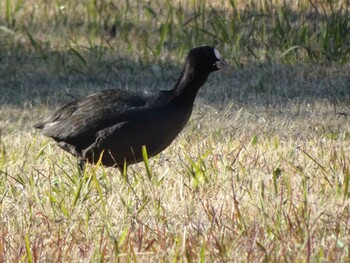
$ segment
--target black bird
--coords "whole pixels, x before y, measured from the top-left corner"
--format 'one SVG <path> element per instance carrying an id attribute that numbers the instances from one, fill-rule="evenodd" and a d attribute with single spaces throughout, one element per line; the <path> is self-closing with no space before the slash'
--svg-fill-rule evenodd
<path id="1" fill-rule="evenodd" d="M 53 138 L 61 148 L 77 157 L 82 168 L 86 161 L 95 164 L 101 157 L 103 166 L 115 166 L 120 169 L 124 166 L 142 161 L 142 146 L 146 146 L 148 156 L 153 156 L 159 153 L 169 146 L 186 124 L 190 117 L 196 95 L 199 89 L 206 81 L 210 73 L 219 69 L 228 70 L 228 65 L 221 59 L 220 54 L 216 48 L 208 46 L 202 46 L 192 49 L 188 54 L 180 76 L 172 90 L 163 90 L 153 93 L 139 93 L 114 89 L 101 91 L 67 104 L 57 110 L 53 115 L 34 125 L 35 128 L 40 129 L 43 135 Z"/>

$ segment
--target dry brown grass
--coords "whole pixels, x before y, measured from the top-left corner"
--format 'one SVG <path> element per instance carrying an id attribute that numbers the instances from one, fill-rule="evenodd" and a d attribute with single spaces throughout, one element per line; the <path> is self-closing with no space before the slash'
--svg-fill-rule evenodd
<path id="1" fill-rule="evenodd" d="M 84 176 L 80 178 L 74 159 L 63 152 L 51 141 L 41 136 L 30 127 L 42 114 L 50 110 L 29 106 L 20 108 L 8 105 L 2 105 L 1 169 L 1 256 L 4 261 L 26 260 L 30 254 L 34 261 L 160 261 L 194 260 L 221 261 L 347 261 L 349 253 L 349 154 L 350 150 L 349 97 L 340 96 L 347 86 L 346 68 L 305 66 L 273 66 L 238 70 L 231 76 L 218 74 L 213 75 L 201 94 L 191 120 L 184 131 L 168 149 L 150 161 L 152 176 L 149 180 L 143 164 L 131 166 L 126 179 L 115 170 L 89 166 Z M 60 83 L 51 84 L 47 89 L 60 93 Z M 87 93 L 96 88 L 96 84 L 83 84 Z M 32 88 L 32 84 L 23 82 L 23 90 Z M 26 237 L 31 255 L 26 249 Z M 147 75 L 148 71 L 138 73 Z"/>
<path id="2" fill-rule="evenodd" d="M 6 10 L 6 2 L 11 2 L 11 18 L 16 18 L 16 25 L 6 25 L 14 34 L 0 28 L 0 262 L 350 262 L 350 74 L 348 63 L 338 64 L 316 57 L 310 60 L 295 56 L 283 63 L 283 59 L 269 59 L 263 56 L 261 60 L 242 51 L 230 52 L 237 47 L 223 44 L 224 54 L 232 66 L 237 65 L 233 74 L 214 73 L 201 90 L 190 122 L 169 148 L 150 161 L 151 175 L 148 175 L 143 163 L 130 166 L 126 178 L 115 169 L 89 166 L 83 175 L 79 175 L 76 160 L 58 148 L 51 140 L 45 138 L 31 127 L 38 119 L 50 113 L 59 105 L 95 91 L 114 87 L 144 91 L 172 87 L 180 71 L 186 45 L 162 50 L 159 55 L 150 54 L 149 47 L 138 49 L 141 42 L 146 44 L 156 40 L 153 39 L 160 32 L 156 30 L 149 35 L 153 40 L 149 42 L 143 42 L 143 30 L 130 32 L 131 38 L 135 37 L 135 46 L 120 37 L 107 42 L 108 32 L 101 36 L 100 31 L 94 35 L 83 25 L 72 28 L 70 26 L 81 19 L 85 24 L 88 16 L 87 3 L 72 1 L 59 3 L 57 1 L 33 7 L 33 1 L 24 1 L 16 13 L 14 1 L 0 1 L 0 10 Z M 134 30 L 166 21 L 166 12 L 158 19 L 147 20 L 146 14 L 137 24 L 134 15 L 139 12 L 129 12 L 129 22 L 135 23 Z M 302 12 L 306 9 L 313 10 L 312 1 L 299 1 L 300 5 L 291 4 L 290 7 Z M 215 1 L 215 5 L 228 8 L 229 1 Z M 238 0 L 237 8 L 251 10 Z M 261 47 L 262 53 L 271 54 L 268 46 Z M 0 23 L 5 24 L 7 16 L 1 13 Z M 182 3 L 203 3 L 202 1 L 182 1 Z M 31 40 L 25 28 L 29 25 Z M 285 50 L 276 50 L 276 57 Z M 282 1 L 273 2 L 278 8 Z M 346 4 L 340 0 L 335 6 Z M 152 6 L 162 2 L 152 2 Z"/>

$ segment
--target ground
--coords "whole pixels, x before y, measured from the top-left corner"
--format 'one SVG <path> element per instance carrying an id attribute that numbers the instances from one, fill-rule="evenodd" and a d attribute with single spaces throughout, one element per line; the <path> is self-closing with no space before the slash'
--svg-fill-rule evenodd
<path id="1" fill-rule="evenodd" d="M 327 34 L 327 23 L 344 23 L 335 19 L 331 12 L 345 12 L 348 7 L 341 0 L 332 7 L 326 2 L 299 1 L 299 5 L 284 5 L 278 1 L 272 6 L 265 3 L 261 7 L 228 1 L 214 1 L 212 6 L 202 1 L 180 1 L 182 9 L 177 5 L 137 1 L 137 6 L 126 7 L 108 2 L 81 4 L 75 1 L 49 4 L 45 8 L 18 1 L 6 1 L 0 18 L 2 46 L 0 69 L 0 259 L 5 262 L 21 261 L 38 262 L 127 262 L 178 262 L 350 262 L 350 198 L 350 82 L 348 55 L 345 49 L 348 38 L 337 50 L 326 45 L 328 40 L 335 45 L 343 42 L 325 37 L 323 45 L 317 46 L 317 38 Z M 111 88 L 142 90 L 171 89 L 179 75 L 186 51 L 202 42 L 213 44 L 212 34 L 219 31 L 217 47 L 233 69 L 232 73 L 214 72 L 198 95 L 191 119 L 177 139 L 162 153 L 146 162 L 131 166 L 123 176 L 117 169 L 88 165 L 84 174 L 80 174 L 75 158 L 63 151 L 51 140 L 39 134 L 32 125 L 62 104 L 95 91 Z M 274 9 L 277 14 L 269 16 L 253 28 L 253 15 L 265 14 Z M 226 34 L 238 34 L 232 43 L 225 37 L 225 31 L 233 20 L 239 28 Z M 266 33 L 260 39 L 280 41 L 277 48 L 258 41 L 260 31 Z M 103 20 L 117 6 L 115 10 L 126 15 Z M 177 34 L 194 34 L 194 39 L 176 38 Z M 290 40 L 305 41 L 298 47 L 297 43 L 286 43 Z M 318 26 L 313 35 L 310 25 Z M 299 39 L 302 29 L 306 40 Z M 290 34 L 282 39 L 283 31 Z M 217 22 L 221 16 L 224 26 Z M 113 19 L 117 26 L 113 32 Z M 349 28 L 348 21 L 342 27 Z"/>

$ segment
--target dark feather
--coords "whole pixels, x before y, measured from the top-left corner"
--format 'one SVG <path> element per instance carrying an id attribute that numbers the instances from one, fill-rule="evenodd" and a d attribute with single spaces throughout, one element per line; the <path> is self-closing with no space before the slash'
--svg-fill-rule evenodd
<path id="1" fill-rule="evenodd" d="M 102 163 L 107 166 L 123 166 L 125 161 L 128 165 L 142 160 L 142 146 L 146 146 L 149 156 L 154 156 L 166 148 L 176 137 L 185 125 L 190 117 L 194 100 L 199 89 L 205 82 L 211 72 L 221 69 L 225 69 L 227 65 L 220 59 L 218 51 L 212 47 L 205 46 L 197 48 L 191 50 L 186 59 L 185 65 L 177 82 L 172 90 L 153 93 L 139 93 L 114 89 L 102 91 L 72 102 L 60 108 L 51 116 L 35 125 L 34 127 L 40 129 L 44 135 L 53 138 L 61 148 L 76 156 L 81 160 L 96 163 L 102 154 Z"/>

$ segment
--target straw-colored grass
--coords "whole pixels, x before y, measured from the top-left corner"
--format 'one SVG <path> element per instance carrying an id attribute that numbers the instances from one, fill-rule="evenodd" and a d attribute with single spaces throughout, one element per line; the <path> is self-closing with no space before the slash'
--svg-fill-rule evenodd
<path id="1" fill-rule="evenodd" d="M 165 40 L 157 33 L 130 30 L 130 41 L 121 36 L 109 39 L 109 31 L 102 33 L 99 21 L 94 36 L 85 24 L 72 29 L 70 21 L 84 20 L 97 11 L 96 20 L 112 10 L 104 9 L 98 14 L 98 8 L 79 1 L 62 2 L 56 1 L 40 5 L 30 1 L 7 1 L 0 2 L 2 27 L 0 41 L 4 47 L 0 52 L 0 261 L 7 262 L 241 262 L 350 262 L 350 198 L 350 112 L 349 69 L 346 49 L 326 54 L 309 39 L 311 53 L 287 53 L 281 45 L 278 49 L 254 43 L 258 36 L 244 33 L 250 22 L 243 17 L 244 12 L 280 10 L 283 3 L 261 2 L 263 9 L 237 1 L 236 9 L 241 11 L 242 24 L 237 36 L 253 41 L 233 47 L 221 37 L 217 46 L 234 68 L 233 74 L 213 73 L 199 94 L 193 114 L 187 126 L 170 147 L 149 161 L 149 171 L 143 163 L 130 166 L 125 177 L 116 169 L 88 165 L 83 176 L 78 172 L 77 161 L 31 127 L 34 123 L 54 110 L 58 105 L 101 89 L 116 88 L 139 90 L 153 90 L 173 87 L 185 55 L 192 43 L 187 39 L 177 39 L 179 46 L 171 48 L 168 41 L 181 23 L 175 18 L 171 24 L 173 31 L 163 31 Z M 134 24 L 133 29 L 148 26 L 156 32 L 166 21 L 167 11 L 179 5 L 157 2 L 162 13 L 152 6 L 158 18 L 156 22 L 145 1 L 134 1 L 140 8 L 125 12 L 125 0 L 118 7 L 129 16 L 118 24 L 122 33 L 127 22 Z M 203 19 L 208 22 L 214 11 L 224 6 L 227 12 L 234 10 L 231 1 L 215 1 L 211 9 L 209 1 L 180 1 L 190 14 L 206 10 Z M 314 10 L 313 1 L 299 1 L 300 5 L 291 4 L 289 9 L 299 11 Z M 199 24 L 187 30 L 211 44 L 212 38 L 199 34 L 205 29 Z M 320 15 L 332 13 L 328 4 L 320 1 L 317 6 Z M 266 29 L 264 39 L 277 39 L 277 35 Z M 96 1 L 113 10 L 112 2 Z M 334 2 L 334 13 L 343 4 Z M 293 14 L 285 14 L 287 19 L 294 19 Z M 161 49 L 153 48 L 163 41 Z M 264 28 L 262 22 L 256 28 Z M 200 41 L 194 38 L 193 45 Z"/>

